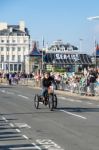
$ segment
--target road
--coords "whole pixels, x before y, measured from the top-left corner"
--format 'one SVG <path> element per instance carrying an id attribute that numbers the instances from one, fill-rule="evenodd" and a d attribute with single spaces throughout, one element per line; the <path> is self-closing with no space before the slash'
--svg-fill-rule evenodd
<path id="1" fill-rule="evenodd" d="M 99 101 L 88 100 L 86 99 L 82 100 L 82 99 L 69 96 L 68 97 L 58 94 L 58 107 L 55 111 L 51 111 L 46 107 L 41 104 L 40 105 L 40 109 L 36 110 L 33 104 L 33 100 L 35 93 L 39 93 L 40 91 L 41 90 L 34 89 L 24 86 L 2 86 L 4 85 L 0 86 L 0 150 L 99 150 Z"/>

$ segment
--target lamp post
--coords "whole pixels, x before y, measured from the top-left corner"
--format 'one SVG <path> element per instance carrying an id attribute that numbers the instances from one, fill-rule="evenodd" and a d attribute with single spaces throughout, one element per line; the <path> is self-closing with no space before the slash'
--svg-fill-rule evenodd
<path id="1" fill-rule="evenodd" d="M 44 47 L 44 37 L 42 37 L 42 47 L 43 45 L 42 52 L 42 73 L 43 71 L 43 62 L 44 64 L 43 59 L 44 55 L 43 57 Z"/>
<path id="2" fill-rule="evenodd" d="M 79 40 L 79 47 L 80 53 L 82 50 L 82 43 L 83 39 L 81 37 Z"/>
<path id="3" fill-rule="evenodd" d="M 95 57 L 95 66 L 97 70 L 97 64 L 96 51 L 96 40 L 94 35 L 94 45 Z M 99 16 L 92 16 L 90 17 L 86 18 L 90 21 L 99 20 Z"/>
<path id="4" fill-rule="evenodd" d="M 55 60 L 53 60 L 53 74 L 55 70 Z"/>

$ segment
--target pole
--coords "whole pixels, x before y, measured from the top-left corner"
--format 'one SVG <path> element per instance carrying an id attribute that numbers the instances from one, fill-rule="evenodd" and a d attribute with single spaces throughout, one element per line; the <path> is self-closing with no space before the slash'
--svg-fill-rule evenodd
<path id="1" fill-rule="evenodd" d="M 42 42 L 43 46 L 42 51 L 42 73 L 43 71 L 43 56 L 44 44 L 44 36 L 42 39 L 43 44 Z"/>
<path id="2" fill-rule="evenodd" d="M 8 34 L 8 74 L 9 72 L 9 57 L 10 59 L 9 54 L 9 48 L 10 50 L 9 45 L 9 32 Z"/>

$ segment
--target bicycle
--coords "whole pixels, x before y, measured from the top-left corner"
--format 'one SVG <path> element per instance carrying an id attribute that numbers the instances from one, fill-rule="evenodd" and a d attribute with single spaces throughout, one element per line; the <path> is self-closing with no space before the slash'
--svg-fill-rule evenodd
<path id="1" fill-rule="evenodd" d="M 42 102 L 42 104 L 46 105 L 44 106 L 49 106 L 49 108 L 52 112 L 52 110 L 57 108 L 57 97 L 55 93 L 54 94 L 54 90 L 53 86 L 50 86 L 47 90 L 44 97 L 44 101 L 43 98 L 41 95 L 36 94 L 34 98 L 34 105 L 37 110 L 39 107 L 40 102 Z"/>

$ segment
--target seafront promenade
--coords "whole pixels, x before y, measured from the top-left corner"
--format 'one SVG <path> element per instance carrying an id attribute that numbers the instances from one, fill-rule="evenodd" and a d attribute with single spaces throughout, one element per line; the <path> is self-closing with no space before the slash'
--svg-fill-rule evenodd
<path id="1" fill-rule="evenodd" d="M 70 90 L 70 86 L 69 88 L 68 86 L 63 84 L 64 85 L 60 84 L 57 90 L 55 88 L 55 93 L 58 94 L 65 96 L 69 96 L 77 98 L 76 97 L 78 98 L 92 100 L 99 100 L 99 85 L 97 88 L 97 92 L 95 96 L 85 95 L 84 91 L 79 91 L 79 89 L 77 89 L 74 91 Z M 39 90 L 43 89 L 41 87 L 40 81 L 38 84 L 34 79 L 26 78 L 27 79 L 24 78 L 20 79 L 20 80 L 18 84 L 21 86 L 26 86 L 30 88 L 37 89 L 41 89 Z M 2 78 L 2 80 L 0 77 L 0 85 L 9 85 L 7 80 Z M 13 82 L 12 85 L 16 86 L 17 84 Z M 64 89 L 62 88 L 65 87 Z"/>

